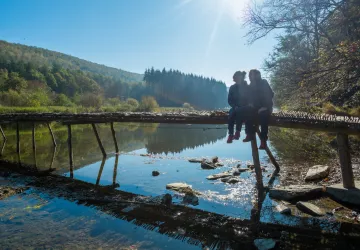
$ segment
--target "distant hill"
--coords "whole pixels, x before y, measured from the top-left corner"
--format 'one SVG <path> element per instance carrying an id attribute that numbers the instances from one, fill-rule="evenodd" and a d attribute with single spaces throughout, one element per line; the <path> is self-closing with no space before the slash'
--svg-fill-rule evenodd
<path id="1" fill-rule="evenodd" d="M 139 82 L 143 80 L 143 74 L 134 73 L 119 69 L 114 68 L 99 64 L 88 61 L 69 55 L 41 48 L 12 43 L 0 40 L 0 60 L 5 59 L 12 58 L 16 63 L 16 61 L 24 63 L 32 63 L 36 64 L 40 66 L 48 65 L 52 65 L 56 64 L 66 69 L 79 70 L 103 75 L 113 77 L 117 80 L 120 80 L 124 82 Z"/>

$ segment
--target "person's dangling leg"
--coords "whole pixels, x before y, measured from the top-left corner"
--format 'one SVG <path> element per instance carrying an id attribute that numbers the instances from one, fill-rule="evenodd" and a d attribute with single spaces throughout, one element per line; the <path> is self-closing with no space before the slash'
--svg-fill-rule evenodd
<path id="1" fill-rule="evenodd" d="M 242 107 L 238 108 L 237 108 L 235 116 L 236 124 L 236 131 L 234 136 L 234 140 L 238 140 L 240 139 L 240 135 L 242 124 L 244 120 L 244 111 Z"/>
<path id="2" fill-rule="evenodd" d="M 242 141 L 244 142 L 248 142 L 254 139 L 255 137 L 255 132 L 254 119 L 254 115 L 255 111 L 254 108 L 247 106 L 244 111 L 245 126 L 246 138 Z"/>
<path id="3" fill-rule="evenodd" d="M 258 116 L 261 129 L 260 134 L 261 143 L 259 149 L 264 149 L 267 147 L 268 133 L 268 128 L 270 116 L 270 112 L 267 110 L 263 110 L 265 111 L 260 112 Z"/>
<path id="4" fill-rule="evenodd" d="M 228 121 L 228 129 L 229 135 L 227 141 L 227 143 L 232 143 L 232 142 L 234 138 L 234 134 L 235 118 L 235 113 L 232 107 L 229 112 Z"/>

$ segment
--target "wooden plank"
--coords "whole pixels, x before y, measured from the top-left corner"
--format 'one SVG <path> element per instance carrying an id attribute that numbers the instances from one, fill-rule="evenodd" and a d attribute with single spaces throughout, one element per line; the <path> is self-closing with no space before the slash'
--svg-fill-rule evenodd
<path id="1" fill-rule="evenodd" d="M 114 142 L 115 146 L 116 153 L 119 153 L 118 143 L 117 142 L 116 134 L 114 129 L 113 122 L 111 122 L 111 129 Z"/>
<path id="2" fill-rule="evenodd" d="M 68 131 L 68 141 L 67 139 L 68 145 L 69 156 L 70 172 L 70 177 L 73 178 L 73 157 L 72 140 L 72 136 L 71 125 L 67 125 Z"/>
<path id="3" fill-rule="evenodd" d="M 49 123 L 50 122 L 47 122 L 47 126 L 51 135 L 53 143 L 53 146 L 56 147 L 57 146 L 55 137 L 53 133 L 52 129 Z"/>
<path id="4" fill-rule="evenodd" d="M 7 139 L 5 134 L 1 126 L 0 127 L 0 131 L 2 135 L 4 141 L 8 140 Z"/>
<path id="5" fill-rule="evenodd" d="M 351 157 L 349 147 L 348 135 L 340 133 L 337 134 L 338 152 L 339 156 L 342 175 L 343 183 L 344 188 L 355 188 L 355 186 L 352 167 L 351 161 Z"/>
<path id="6" fill-rule="evenodd" d="M 96 127 L 94 123 L 91 124 L 95 135 L 99 146 L 102 152 L 103 156 L 104 157 L 108 156 L 107 155 L 103 146 L 100 138 Z"/>
<path id="7" fill-rule="evenodd" d="M 252 154 L 255 170 L 257 182 L 257 187 L 259 190 L 263 190 L 264 189 L 263 187 L 262 172 L 260 164 L 258 149 L 257 145 L 256 138 L 251 141 Z"/>

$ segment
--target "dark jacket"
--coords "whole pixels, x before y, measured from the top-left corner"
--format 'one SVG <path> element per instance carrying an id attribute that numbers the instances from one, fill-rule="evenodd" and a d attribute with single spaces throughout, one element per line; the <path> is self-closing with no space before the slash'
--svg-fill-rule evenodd
<path id="1" fill-rule="evenodd" d="M 273 106 L 273 101 L 274 93 L 266 79 L 263 79 L 256 84 L 252 83 L 249 86 L 250 93 L 249 97 L 250 97 L 249 103 L 253 105 L 256 109 L 261 109 L 259 108 L 265 107 L 271 112 L 272 112 Z"/>
<path id="2" fill-rule="evenodd" d="M 248 105 L 248 90 L 249 86 L 245 80 L 243 83 L 239 84 L 234 84 L 230 87 L 228 95 L 228 101 L 229 105 L 233 108 L 236 107 L 240 107 Z"/>

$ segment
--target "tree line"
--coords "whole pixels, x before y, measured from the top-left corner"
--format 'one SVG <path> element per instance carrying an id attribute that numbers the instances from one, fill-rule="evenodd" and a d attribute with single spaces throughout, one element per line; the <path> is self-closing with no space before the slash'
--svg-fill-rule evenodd
<path id="1" fill-rule="evenodd" d="M 248 39 L 251 44 L 275 31 L 280 32 L 277 44 L 269 58 L 265 62 L 264 67 L 271 74 L 271 80 L 276 96 L 276 105 L 290 109 L 309 109 L 320 107 L 326 103 L 337 106 L 344 106 L 350 108 L 360 107 L 360 1 L 356 0 L 265 0 L 261 3 L 253 3 L 247 10 L 245 25 L 248 29 Z"/>
<path id="2" fill-rule="evenodd" d="M 163 69 L 162 71 L 152 68 L 146 70 L 144 74 L 144 80 L 149 88 L 151 95 L 156 97 L 157 100 L 161 106 L 180 106 L 187 102 L 197 109 L 217 109 L 227 107 L 227 89 L 225 83 L 216 80 L 212 78 L 208 78 L 191 74 L 185 74 L 177 70 L 169 70 Z"/>
<path id="3" fill-rule="evenodd" d="M 103 111 L 117 111 L 134 110 L 138 108 L 148 111 L 156 109 L 159 105 L 169 107 L 180 107 L 205 109 L 222 108 L 226 106 L 226 87 L 224 83 L 212 79 L 190 74 L 185 74 L 175 70 L 163 71 L 151 69 L 146 71 L 144 75 L 132 73 L 89 62 L 78 58 L 40 48 L 32 47 L 0 41 L 0 105 L 14 107 L 41 107 L 52 106 L 75 107 L 93 107 L 98 109 L 104 106 L 108 107 Z"/>

